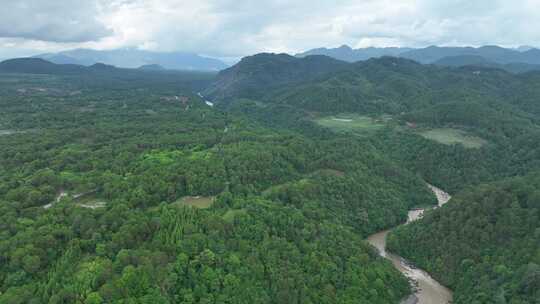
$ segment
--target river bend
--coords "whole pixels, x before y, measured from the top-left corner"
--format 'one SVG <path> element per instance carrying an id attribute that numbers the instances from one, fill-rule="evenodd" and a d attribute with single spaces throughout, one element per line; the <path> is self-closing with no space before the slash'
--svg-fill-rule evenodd
<path id="1" fill-rule="evenodd" d="M 388 233 L 392 230 L 386 230 L 370 236 L 367 240 L 370 244 L 377 248 L 381 256 L 391 261 L 396 269 L 402 273 L 412 281 L 414 285 L 415 293 L 407 299 L 403 300 L 401 304 L 447 304 L 452 302 L 452 292 L 447 288 L 435 280 L 426 272 L 415 267 L 403 258 L 394 254 L 390 253 L 386 251 L 386 240 Z M 439 208 L 451 199 L 449 194 L 438 188 L 431 185 L 427 185 L 434 192 L 437 197 Z M 426 209 L 409 210 L 407 224 L 420 218 Z"/>

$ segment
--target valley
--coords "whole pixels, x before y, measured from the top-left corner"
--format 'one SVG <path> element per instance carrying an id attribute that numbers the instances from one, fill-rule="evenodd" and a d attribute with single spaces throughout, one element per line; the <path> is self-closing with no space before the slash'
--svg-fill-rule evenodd
<path id="1" fill-rule="evenodd" d="M 259 53 L 218 74 L 125 69 L 110 67 L 68 67 L 26 60 L 0 65 L 0 118 L 3 130 L 40 130 L 0 136 L 0 261 L 0 303 L 73 303 L 123 303 L 124 299 L 136 303 L 376 303 L 447 303 L 451 298 L 455 304 L 484 303 L 529 303 L 537 297 L 538 230 L 539 114 L 536 74 L 514 74 L 499 70 L 457 69 L 421 64 L 402 58 L 385 58 L 349 63 L 322 56 L 302 57 Z"/>
<path id="2" fill-rule="evenodd" d="M 3 1 L 0 22 L 0 304 L 540 304 L 540 0 L 454 1 L 420 0 L 261 1 L 173 0 L 19 0 Z"/>

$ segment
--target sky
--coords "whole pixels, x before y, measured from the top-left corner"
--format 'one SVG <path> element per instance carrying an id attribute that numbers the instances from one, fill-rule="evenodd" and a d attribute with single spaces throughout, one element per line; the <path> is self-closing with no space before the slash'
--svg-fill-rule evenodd
<path id="1" fill-rule="evenodd" d="M 509 47 L 524 45 L 540 46 L 540 0 L 281 0 L 34 0 L 0 0 L 2 7 L 0 14 L 0 58 L 18 57 L 77 48 L 105 49 L 132 48 L 165 52 L 172 51 L 190 52 L 220 58 L 236 58 L 261 52 L 280 52 L 295 53 L 318 47 L 335 47 L 345 44 L 355 48 L 373 46 L 379 47 L 392 46 L 423 47 L 431 45 L 450 46 L 464 46 L 499 45 Z"/>

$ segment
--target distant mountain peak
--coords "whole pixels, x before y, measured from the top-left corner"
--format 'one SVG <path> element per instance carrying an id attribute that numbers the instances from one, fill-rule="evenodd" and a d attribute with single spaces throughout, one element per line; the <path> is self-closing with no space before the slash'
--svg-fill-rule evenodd
<path id="1" fill-rule="evenodd" d="M 354 49 L 347 45 L 343 45 L 337 48 L 323 48 L 313 49 L 296 55 L 296 57 L 306 57 L 312 55 L 322 55 L 331 57 L 340 60 L 350 62 L 363 61 L 372 58 L 379 58 L 385 56 L 399 57 L 397 56 L 412 49 L 408 48 L 393 47 L 383 48 L 370 47 L 366 48 Z"/>
<path id="2" fill-rule="evenodd" d="M 353 50 L 351 47 L 345 44 L 343 45 L 342 45 L 337 49 L 348 50 Z"/>
<path id="3" fill-rule="evenodd" d="M 532 46 L 522 45 L 524 46 L 520 46 L 515 49 L 520 52 L 525 52 L 533 49 L 537 49 L 536 48 Z"/>
<path id="4" fill-rule="evenodd" d="M 479 47 L 479 49 L 503 49 L 505 48 L 495 45 L 486 45 Z"/>
<path id="5" fill-rule="evenodd" d="M 115 66 L 102 63 L 96 63 L 92 65 L 91 64 L 90 68 L 97 69 L 116 69 L 116 67 Z"/>
<path id="6" fill-rule="evenodd" d="M 143 70 L 147 70 L 158 71 L 167 70 L 164 67 L 158 64 L 146 64 L 148 65 L 143 65 L 138 68 L 138 69 Z"/>

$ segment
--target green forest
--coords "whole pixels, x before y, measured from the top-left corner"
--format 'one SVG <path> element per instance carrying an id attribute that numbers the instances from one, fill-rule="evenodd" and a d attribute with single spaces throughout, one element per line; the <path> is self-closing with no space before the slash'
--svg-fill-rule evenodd
<path id="1" fill-rule="evenodd" d="M 511 304 L 540 303 L 540 129 L 540 90 L 538 73 L 512 74 L 496 69 L 434 67 L 403 59 L 384 58 L 349 64 L 318 55 L 301 59 L 285 55 L 263 54 L 243 59 L 239 64 L 216 75 L 211 73 L 139 71 L 109 68 L 89 71 L 28 71 L 29 66 L 0 76 L 0 303 L 126 303 L 232 303 L 307 304 L 330 303 L 397 304 L 414 291 L 408 279 L 364 240 L 370 235 L 405 223 L 410 209 L 436 205 L 437 200 L 426 184 L 438 186 L 454 196 L 446 206 L 429 212 L 418 222 L 398 228 L 389 235 L 389 249 L 413 262 L 454 291 L 454 304 L 507 303 Z M 448 143 L 440 136 L 455 137 Z M 209 98 L 216 107 L 204 103 Z"/>
<path id="2" fill-rule="evenodd" d="M 256 121 L 210 108 L 192 91 L 201 79 L 196 75 L 179 75 L 168 83 L 152 77 L 134 82 L 130 79 L 110 79 L 110 83 L 73 76 L 9 75 L 1 76 L 2 129 L 7 131 L 0 137 L 1 197 L 0 280 L 0 303 L 395 303 L 410 292 L 408 282 L 362 240 L 369 234 L 400 223 L 414 204 L 434 204 L 434 199 L 419 177 L 379 153 L 374 146 L 337 137 L 314 137 L 295 132 L 269 128 Z M 216 197 L 209 208 L 199 209 L 175 203 L 186 196 Z"/>

